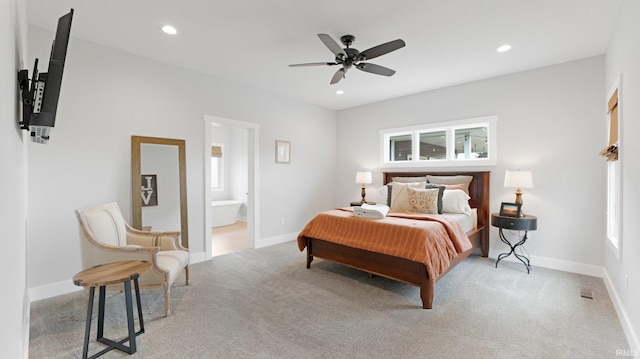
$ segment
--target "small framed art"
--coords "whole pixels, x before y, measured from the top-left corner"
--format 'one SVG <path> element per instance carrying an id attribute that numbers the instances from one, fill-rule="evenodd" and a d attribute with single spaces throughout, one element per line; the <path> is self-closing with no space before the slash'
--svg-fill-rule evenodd
<path id="1" fill-rule="evenodd" d="M 142 202 L 142 207 L 151 206 L 158 206 L 158 200 L 157 175 L 153 174 L 144 175 L 144 173 L 141 177 L 141 182 L 142 186 L 141 190 Z"/>
<path id="2" fill-rule="evenodd" d="M 499 215 L 501 216 L 508 217 L 513 217 L 517 218 L 521 216 L 521 204 L 513 203 L 502 202 Z"/>
<path id="3" fill-rule="evenodd" d="M 278 163 L 283 163 L 287 164 L 290 163 L 290 156 L 291 146 L 290 141 L 276 140 L 275 143 L 275 152 L 276 150 L 275 156 L 276 154 L 275 162 Z"/>

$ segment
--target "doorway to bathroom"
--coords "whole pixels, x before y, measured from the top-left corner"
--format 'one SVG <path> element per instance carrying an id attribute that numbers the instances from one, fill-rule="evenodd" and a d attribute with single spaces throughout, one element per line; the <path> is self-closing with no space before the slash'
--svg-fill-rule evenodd
<path id="1" fill-rule="evenodd" d="M 205 115 L 204 119 L 205 147 L 204 163 L 206 204 L 205 209 L 205 251 L 208 260 L 214 256 L 222 255 L 249 248 L 255 248 L 257 233 L 257 161 L 258 137 L 259 125 L 252 123 Z"/>

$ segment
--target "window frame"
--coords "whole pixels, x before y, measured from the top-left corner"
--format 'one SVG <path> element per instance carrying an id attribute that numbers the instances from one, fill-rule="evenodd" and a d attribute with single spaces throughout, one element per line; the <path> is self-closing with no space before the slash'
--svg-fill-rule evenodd
<path id="1" fill-rule="evenodd" d="M 607 187 L 606 228 L 606 244 L 620 263 L 622 259 L 622 179 L 622 160 L 621 145 L 622 133 L 621 129 L 622 115 L 622 103 L 621 74 L 620 74 L 607 94 L 606 101 L 606 109 L 607 139 L 609 138 L 610 130 L 611 114 L 608 108 L 608 103 L 617 90 L 617 103 L 618 159 L 615 161 L 607 161 Z"/>
<path id="2" fill-rule="evenodd" d="M 380 168 L 386 168 L 415 167 L 457 167 L 480 166 L 493 166 L 497 165 L 497 128 L 498 116 L 494 115 L 486 116 L 443 122 L 433 123 L 406 127 L 386 129 L 380 130 Z M 488 156 L 485 158 L 469 159 L 455 159 L 455 131 L 467 128 L 480 127 L 485 125 L 488 129 L 487 137 L 488 147 Z M 424 160 L 420 160 L 420 134 L 434 132 L 445 131 L 446 135 L 446 159 Z M 395 136 L 401 136 L 404 135 L 411 135 L 412 145 L 411 160 L 391 161 L 390 158 L 391 138 Z"/>

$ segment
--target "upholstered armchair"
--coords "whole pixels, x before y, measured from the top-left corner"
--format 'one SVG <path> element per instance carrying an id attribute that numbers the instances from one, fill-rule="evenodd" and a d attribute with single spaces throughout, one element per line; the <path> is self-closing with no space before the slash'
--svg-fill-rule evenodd
<path id="1" fill-rule="evenodd" d="M 186 279 L 186 284 L 189 285 L 189 251 L 179 243 L 180 232 L 152 231 L 141 231 L 133 228 L 126 223 L 116 202 L 75 210 L 80 225 L 81 249 L 83 267 L 87 268 L 106 263 L 125 260 L 145 260 L 152 264 L 151 269 L 139 277 L 140 288 L 158 287 L 164 289 L 165 303 L 165 315 L 169 315 L 171 311 L 170 300 L 170 287 L 184 268 Z M 119 290 L 122 288 L 109 288 Z"/>

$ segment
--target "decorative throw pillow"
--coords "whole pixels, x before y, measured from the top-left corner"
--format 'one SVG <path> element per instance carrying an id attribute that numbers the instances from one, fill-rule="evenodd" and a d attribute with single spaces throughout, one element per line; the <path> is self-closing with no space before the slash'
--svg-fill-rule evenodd
<path id="1" fill-rule="evenodd" d="M 391 183 L 389 183 L 386 185 L 387 189 L 387 206 L 391 207 L 392 192 L 393 184 Z"/>
<path id="2" fill-rule="evenodd" d="M 442 200 L 444 192 L 447 186 L 443 185 L 428 183 L 426 183 L 425 188 L 430 189 L 438 189 L 438 197 L 437 202 L 438 214 L 442 214 L 443 212 L 443 200 Z"/>
<path id="3" fill-rule="evenodd" d="M 438 188 L 424 189 L 420 189 L 408 188 L 409 198 L 410 211 L 431 214 L 438 214 L 438 196 L 439 190 Z"/>
<path id="4" fill-rule="evenodd" d="M 463 191 L 467 194 L 469 194 L 468 187 L 473 178 L 473 176 L 462 175 L 444 176 L 427 175 L 427 179 L 429 183 L 432 183 L 445 185 L 460 184 L 464 185 Z"/>
<path id="5" fill-rule="evenodd" d="M 452 190 L 445 190 L 443 196 L 443 213 L 461 213 L 471 215 L 471 208 L 468 201 L 470 198 L 463 190 L 457 189 Z"/>
<path id="6" fill-rule="evenodd" d="M 426 182 L 408 183 L 398 183 L 394 182 L 392 186 L 391 200 L 390 205 L 390 211 L 394 212 L 401 211 L 409 211 L 410 208 L 409 203 L 409 197 L 408 188 L 421 189 L 425 189 Z"/>

